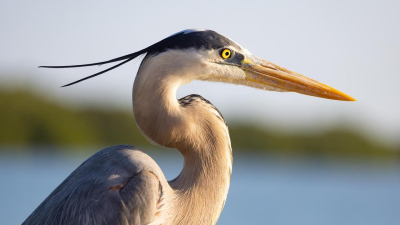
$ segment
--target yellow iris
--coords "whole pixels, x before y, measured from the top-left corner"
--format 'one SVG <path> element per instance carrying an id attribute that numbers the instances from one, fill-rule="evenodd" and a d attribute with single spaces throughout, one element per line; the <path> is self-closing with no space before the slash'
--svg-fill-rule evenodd
<path id="1" fill-rule="evenodd" d="M 224 49 L 221 53 L 221 57 L 225 59 L 230 58 L 231 54 L 231 50 L 229 49 Z"/>

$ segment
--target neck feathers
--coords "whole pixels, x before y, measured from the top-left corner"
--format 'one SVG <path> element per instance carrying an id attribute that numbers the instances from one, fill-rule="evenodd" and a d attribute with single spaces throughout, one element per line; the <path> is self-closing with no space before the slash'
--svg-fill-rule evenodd
<path id="1" fill-rule="evenodd" d="M 177 149 L 184 155 L 184 167 L 179 176 L 170 182 L 171 187 L 175 190 L 177 195 L 173 204 L 179 214 L 171 215 L 173 222 L 184 224 L 192 224 L 202 221 L 206 224 L 216 224 L 228 192 L 232 165 L 231 148 L 228 129 L 222 116 L 212 104 L 198 95 L 189 95 L 177 101 L 176 92 L 179 86 L 188 82 L 182 79 L 181 70 L 164 70 L 160 61 L 166 60 L 160 56 L 145 59 L 140 68 L 135 81 L 133 93 L 133 101 L 134 113 L 137 124 L 142 131 L 151 141 L 163 146 Z M 189 210 L 194 217 L 184 217 Z"/>

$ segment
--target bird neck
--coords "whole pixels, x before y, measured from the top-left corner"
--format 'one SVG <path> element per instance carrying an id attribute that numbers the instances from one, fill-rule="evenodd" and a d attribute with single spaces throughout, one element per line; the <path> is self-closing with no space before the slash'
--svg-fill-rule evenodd
<path id="1" fill-rule="evenodd" d="M 145 62 L 141 66 L 134 84 L 133 97 L 134 114 L 138 126 L 150 141 L 166 147 L 179 149 L 184 158 L 184 166 L 179 176 L 169 183 L 175 194 L 173 206 L 178 214 L 169 216 L 176 222 L 182 224 L 195 224 L 201 221 L 205 224 L 216 224 L 226 199 L 229 187 L 232 164 L 231 148 L 228 130 L 223 120 L 217 116 L 218 111 L 205 101 L 194 101 L 187 107 L 180 105 L 176 97 L 176 92 L 179 86 L 187 82 L 170 71 L 154 68 L 155 63 L 150 66 Z M 190 217 L 184 212 L 190 212 Z"/>

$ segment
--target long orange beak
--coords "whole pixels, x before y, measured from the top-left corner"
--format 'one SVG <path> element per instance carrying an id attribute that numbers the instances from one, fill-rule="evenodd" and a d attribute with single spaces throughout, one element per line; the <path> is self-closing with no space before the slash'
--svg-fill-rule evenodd
<path id="1" fill-rule="evenodd" d="M 246 80 L 257 83 L 271 86 L 288 91 L 296 92 L 302 94 L 324 98 L 336 100 L 347 101 L 357 101 L 350 96 L 331 87 L 289 70 L 264 60 L 259 59 L 255 58 L 252 60 L 246 59 L 242 61 L 242 69 L 247 72 Z"/>

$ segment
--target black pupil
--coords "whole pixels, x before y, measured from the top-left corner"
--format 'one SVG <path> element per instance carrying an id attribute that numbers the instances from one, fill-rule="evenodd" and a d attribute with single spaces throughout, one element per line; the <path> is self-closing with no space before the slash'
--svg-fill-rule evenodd
<path id="1" fill-rule="evenodd" d="M 225 53 L 225 56 L 228 56 L 229 54 L 229 52 L 227 50 Z"/>

